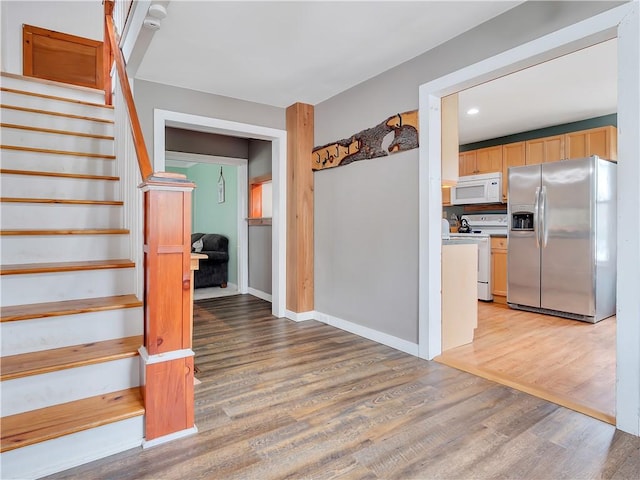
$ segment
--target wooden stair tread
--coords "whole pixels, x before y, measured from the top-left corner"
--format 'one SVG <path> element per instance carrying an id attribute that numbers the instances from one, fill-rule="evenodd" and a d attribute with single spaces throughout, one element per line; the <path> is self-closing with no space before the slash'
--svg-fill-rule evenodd
<path id="1" fill-rule="evenodd" d="M 37 153 L 45 153 L 55 155 L 65 155 L 86 157 L 93 158 L 98 158 L 112 160 L 116 159 L 115 155 L 100 154 L 85 152 L 68 151 L 49 149 L 29 147 L 10 145 L 6 145 L 2 144 L 4 145 L 0 145 L 0 149 L 34 152 Z"/>
<path id="2" fill-rule="evenodd" d="M 53 129 L 40 127 L 36 127 L 27 125 L 12 124 L 4 123 L 0 123 L 0 128 L 5 128 L 23 130 L 35 132 L 45 133 L 59 135 L 64 135 L 105 140 L 114 140 L 114 136 L 101 135 L 74 131 Z"/>
<path id="3" fill-rule="evenodd" d="M 39 263 L 17 264 L 9 264 L 1 265 L 0 275 L 30 274 L 39 273 L 47 273 L 73 271 L 125 268 L 132 268 L 136 264 L 130 260 L 124 259 L 114 259 L 112 260 L 78 261 L 72 262 Z"/>
<path id="4" fill-rule="evenodd" d="M 141 392 L 139 387 L 135 387 L 49 407 L 9 416 L 2 418 L 2 430 L 0 442 L 0 453 L 49 440 L 145 414 Z"/>
<path id="5" fill-rule="evenodd" d="M 0 104 L 0 108 L 3 108 L 37 114 L 56 116 L 89 121 L 103 123 L 113 124 L 115 122 L 112 120 L 98 118 L 80 115 L 72 114 L 61 112 L 38 109 L 18 106 L 14 105 Z"/>
<path id="6" fill-rule="evenodd" d="M 0 202 L 9 203 L 34 203 L 57 204 L 72 204 L 95 205 L 103 205 L 120 206 L 124 205 L 124 201 L 108 200 L 92 200 L 70 199 L 37 198 L 7 197 L 1 197 Z"/>
<path id="7" fill-rule="evenodd" d="M 30 170 L 8 169 L 0 168 L 0 174 L 26 175 L 29 176 L 40 176 L 55 177 L 66 178 L 89 179 L 97 180 L 118 181 L 120 177 L 116 176 L 99 175 L 72 173 L 54 172 L 36 171 Z"/>
<path id="8" fill-rule="evenodd" d="M 134 294 L 113 296 L 62 301 L 0 307 L 0 322 L 5 322 L 25 320 L 37 318 L 44 318 L 76 314 L 127 308 L 141 307 L 144 304 Z"/>
<path id="9" fill-rule="evenodd" d="M 0 91 L 24 95 L 37 97 L 52 100 L 61 101 L 78 104 L 108 109 L 113 110 L 113 105 L 108 105 L 80 100 L 64 97 L 33 92 L 10 88 L 0 87 Z"/>
<path id="10" fill-rule="evenodd" d="M 0 381 L 5 381 L 35 375 L 43 374 L 61 370 L 96 364 L 126 358 L 137 356 L 139 347 L 143 344 L 143 335 L 91 343 L 2 357 L 0 361 L 1 368 Z"/>
<path id="11" fill-rule="evenodd" d="M 0 236 L 6 236 L 47 235 L 93 235 L 116 234 L 129 234 L 129 229 L 38 229 L 40 230 L 32 229 L 14 229 L 10 230 L 0 230 Z"/>

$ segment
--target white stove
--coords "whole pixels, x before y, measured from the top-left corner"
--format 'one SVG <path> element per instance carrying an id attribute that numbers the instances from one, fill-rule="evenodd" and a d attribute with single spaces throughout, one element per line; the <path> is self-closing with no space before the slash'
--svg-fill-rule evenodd
<path id="1" fill-rule="evenodd" d="M 462 215 L 461 220 L 466 220 L 471 228 L 471 234 L 505 235 L 507 235 L 508 229 L 508 214 L 475 214 L 471 215 Z M 469 234 L 461 234 L 464 235 L 471 235 Z"/>
<path id="2" fill-rule="evenodd" d="M 491 274 L 491 248 L 490 235 L 507 235 L 507 214 L 486 214 L 484 215 L 462 215 L 461 220 L 466 219 L 471 229 L 471 233 L 451 233 L 445 241 L 450 244 L 455 243 L 476 243 L 478 246 L 478 299 L 488 301 L 493 301 L 492 291 Z"/>

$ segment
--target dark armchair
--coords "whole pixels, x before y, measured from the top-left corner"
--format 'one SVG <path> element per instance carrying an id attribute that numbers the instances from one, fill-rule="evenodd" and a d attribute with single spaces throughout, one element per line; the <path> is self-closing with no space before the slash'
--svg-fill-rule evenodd
<path id="1" fill-rule="evenodd" d="M 199 288 L 215 286 L 226 288 L 228 279 L 228 263 L 229 259 L 228 248 L 228 238 L 222 235 L 214 234 L 192 233 L 191 238 L 192 248 L 192 252 L 200 253 L 205 255 L 209 258 L 200 260 L 199 265 L 199 269 L 194 271 L 194 287 Z M 202 249 L 199 248 L 198 240 L 202 240 Z M 194 247 L 195 243 L 198 248 Z"/>

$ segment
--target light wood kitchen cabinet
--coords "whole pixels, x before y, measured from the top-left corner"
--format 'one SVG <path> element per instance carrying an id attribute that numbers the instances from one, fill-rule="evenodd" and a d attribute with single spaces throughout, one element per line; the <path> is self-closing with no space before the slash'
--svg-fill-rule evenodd
<path id="1" fill-rule="evenodd" d="M 606 126 L 597 128 L 565 134 L 565 150 L 567 159 L 582 158 L 593 155 L 597 155 L 602 158 L 612 160 L 617 160 L 617 134 L 616 127 L 610 126 Z"/>
<path id="2" fill-rule="evenodd" d="M 565 158 L 564 152 L 565 136 L 563 135 L 556 135 L 558 136 L 545 137 L 526 141 L 526 165 L 538 164 L 557 161 Z"/>
<path id="3" fill-rule="evenodd" d="M 503 152 L 502 145 L 496 145 L 498 146 L 489 147 L 476 150 L 476 174 L 482 174 L 502 171 L 503 157 Z"/>
<path id="4" fill-rule="evenodd" d="M 445 206 L 451 206 L 451 187 L 442 187 L 442 205 Z"/>
<path id="5" fill-rule="evenodd" d="M 459 175 L 475 175 L 502 171 L 502 144 L 496 146 L 490 147 L 459 153 Z"/>
<path id="6" fill-rule="evenodd" d="M 518 142 L 502 145 L 503 153 L 502 183 L 503 193 L 503 202 L 506 203 L 508 194 L 508 168 L 514 166 L 521 166 L 526 164 L 526 150 L 525 142 Z"/>
<path id="7" fill-rule="evenodd" d="M 471 175 L 475 174 L 476 166 L 476 149 L 471 151 L 461 152 L 459 154 L 459 176 Z"/>
<path id="8" fill-rule="evenodd" d="M 494 302 L 499 303 L 506 304 L 507 288 L 507 263 L 508 241 L 507 237 L 491 237 L 491 255 L 492 277 L 492 293 L 494 297 Z"/>

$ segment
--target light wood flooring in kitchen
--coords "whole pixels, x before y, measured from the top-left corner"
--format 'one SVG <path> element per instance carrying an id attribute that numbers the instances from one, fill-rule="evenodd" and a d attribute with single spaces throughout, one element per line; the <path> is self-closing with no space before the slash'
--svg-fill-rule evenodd
<path id="1" fill-rule="evenodd" d="M 616 347 L 616 318 L 611 317 L 595 324 L 510 309 L 507 305 L 478 302 L 478 326 L 475 332 L 473 343 L 445 351 L 437 360 L 442 363 L 535 395 L 610 423 L 615 424 Z"/>
<path id="2" fill-rule="evenodd" d="M 510 478 L 525 479 L 599 478 L 640 479 L 640 439 L 624 433 L 606 423 L 499 384 L 435 362 L 426 361 L 315 321 L 295 322 L 270 316 L 271 305 L 247 294 L 196 302 L 194 309 L 194 347 L 201 383 L 195 387 L 196 418 L 199 434 L 145 450 L 137 448 L 55 475 L 50 478 L 107 479 L 240 479 L 244 480 L 293 479 L 454 479 Z"/>

